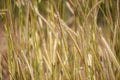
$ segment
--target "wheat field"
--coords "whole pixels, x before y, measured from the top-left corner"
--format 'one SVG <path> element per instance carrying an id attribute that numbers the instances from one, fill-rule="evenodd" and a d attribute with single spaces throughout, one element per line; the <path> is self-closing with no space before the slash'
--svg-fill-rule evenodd
<path id="1" fill-rule="evenodd" d="M 0 0 L 0 64 L 1 62 L 0 69 L 0 79 L 3 80 L 120 80 L 120 15 L 120 0 Z"/>

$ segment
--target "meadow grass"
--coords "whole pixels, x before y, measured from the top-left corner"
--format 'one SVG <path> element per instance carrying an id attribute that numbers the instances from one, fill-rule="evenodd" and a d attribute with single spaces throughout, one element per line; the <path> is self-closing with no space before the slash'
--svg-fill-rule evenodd
<path id="1" fill-rule="evenodd" d="M 8 43 L 8 60 L 10 76 L 10 80 L 120 80 L 120 26 L 119 15 L 120 9 L 119 0 L 0 0 L 0 15 L 4 22 L 4 26 L 5 26 Z"/>

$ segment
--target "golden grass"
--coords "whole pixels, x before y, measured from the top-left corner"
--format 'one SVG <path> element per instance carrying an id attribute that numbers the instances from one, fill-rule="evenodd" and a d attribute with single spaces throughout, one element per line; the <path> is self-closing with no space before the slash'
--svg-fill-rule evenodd
<path id="1" fill-rule="evenodd" d="M 120 59 L 119 52 L 120 48 L 119 43 L 120 45 L 119 36 L 120 36 L 119 23 L 119 0 L 113 1 L 115 0 L 15 0 L 17 1 L 9 0 L 0 1 L 0 13 L 2 19 L 3 19 L 6 30 L 7 39 L 8 43 L 8 58 L 10 77 L 11 80 L 120 80 Z"/>

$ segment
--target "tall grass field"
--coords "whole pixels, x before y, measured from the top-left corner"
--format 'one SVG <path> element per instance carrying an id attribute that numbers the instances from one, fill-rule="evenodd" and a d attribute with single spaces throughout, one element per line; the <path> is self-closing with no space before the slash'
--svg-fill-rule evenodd
<path id="1" fill-rule="evenodd" d="M 3 65 L 5 61 L 0 59 L 0 63 L 2 63 L 0 66 L 0 79 L 3 80 L 120 80 L 120 0 L 0 0 L 0 23 L 3 23 L 4 28 L 6 37 L 7 45 L 6 63 L 8 68 Z M 7 73 L 3 72 L 8 70 L 9 74 L 7 76 L 8 78 L 4 77 Z M 3 44 L 1 49 L 5 47 Z M 3 54 L 1 51 L 0 55 Z"/>

